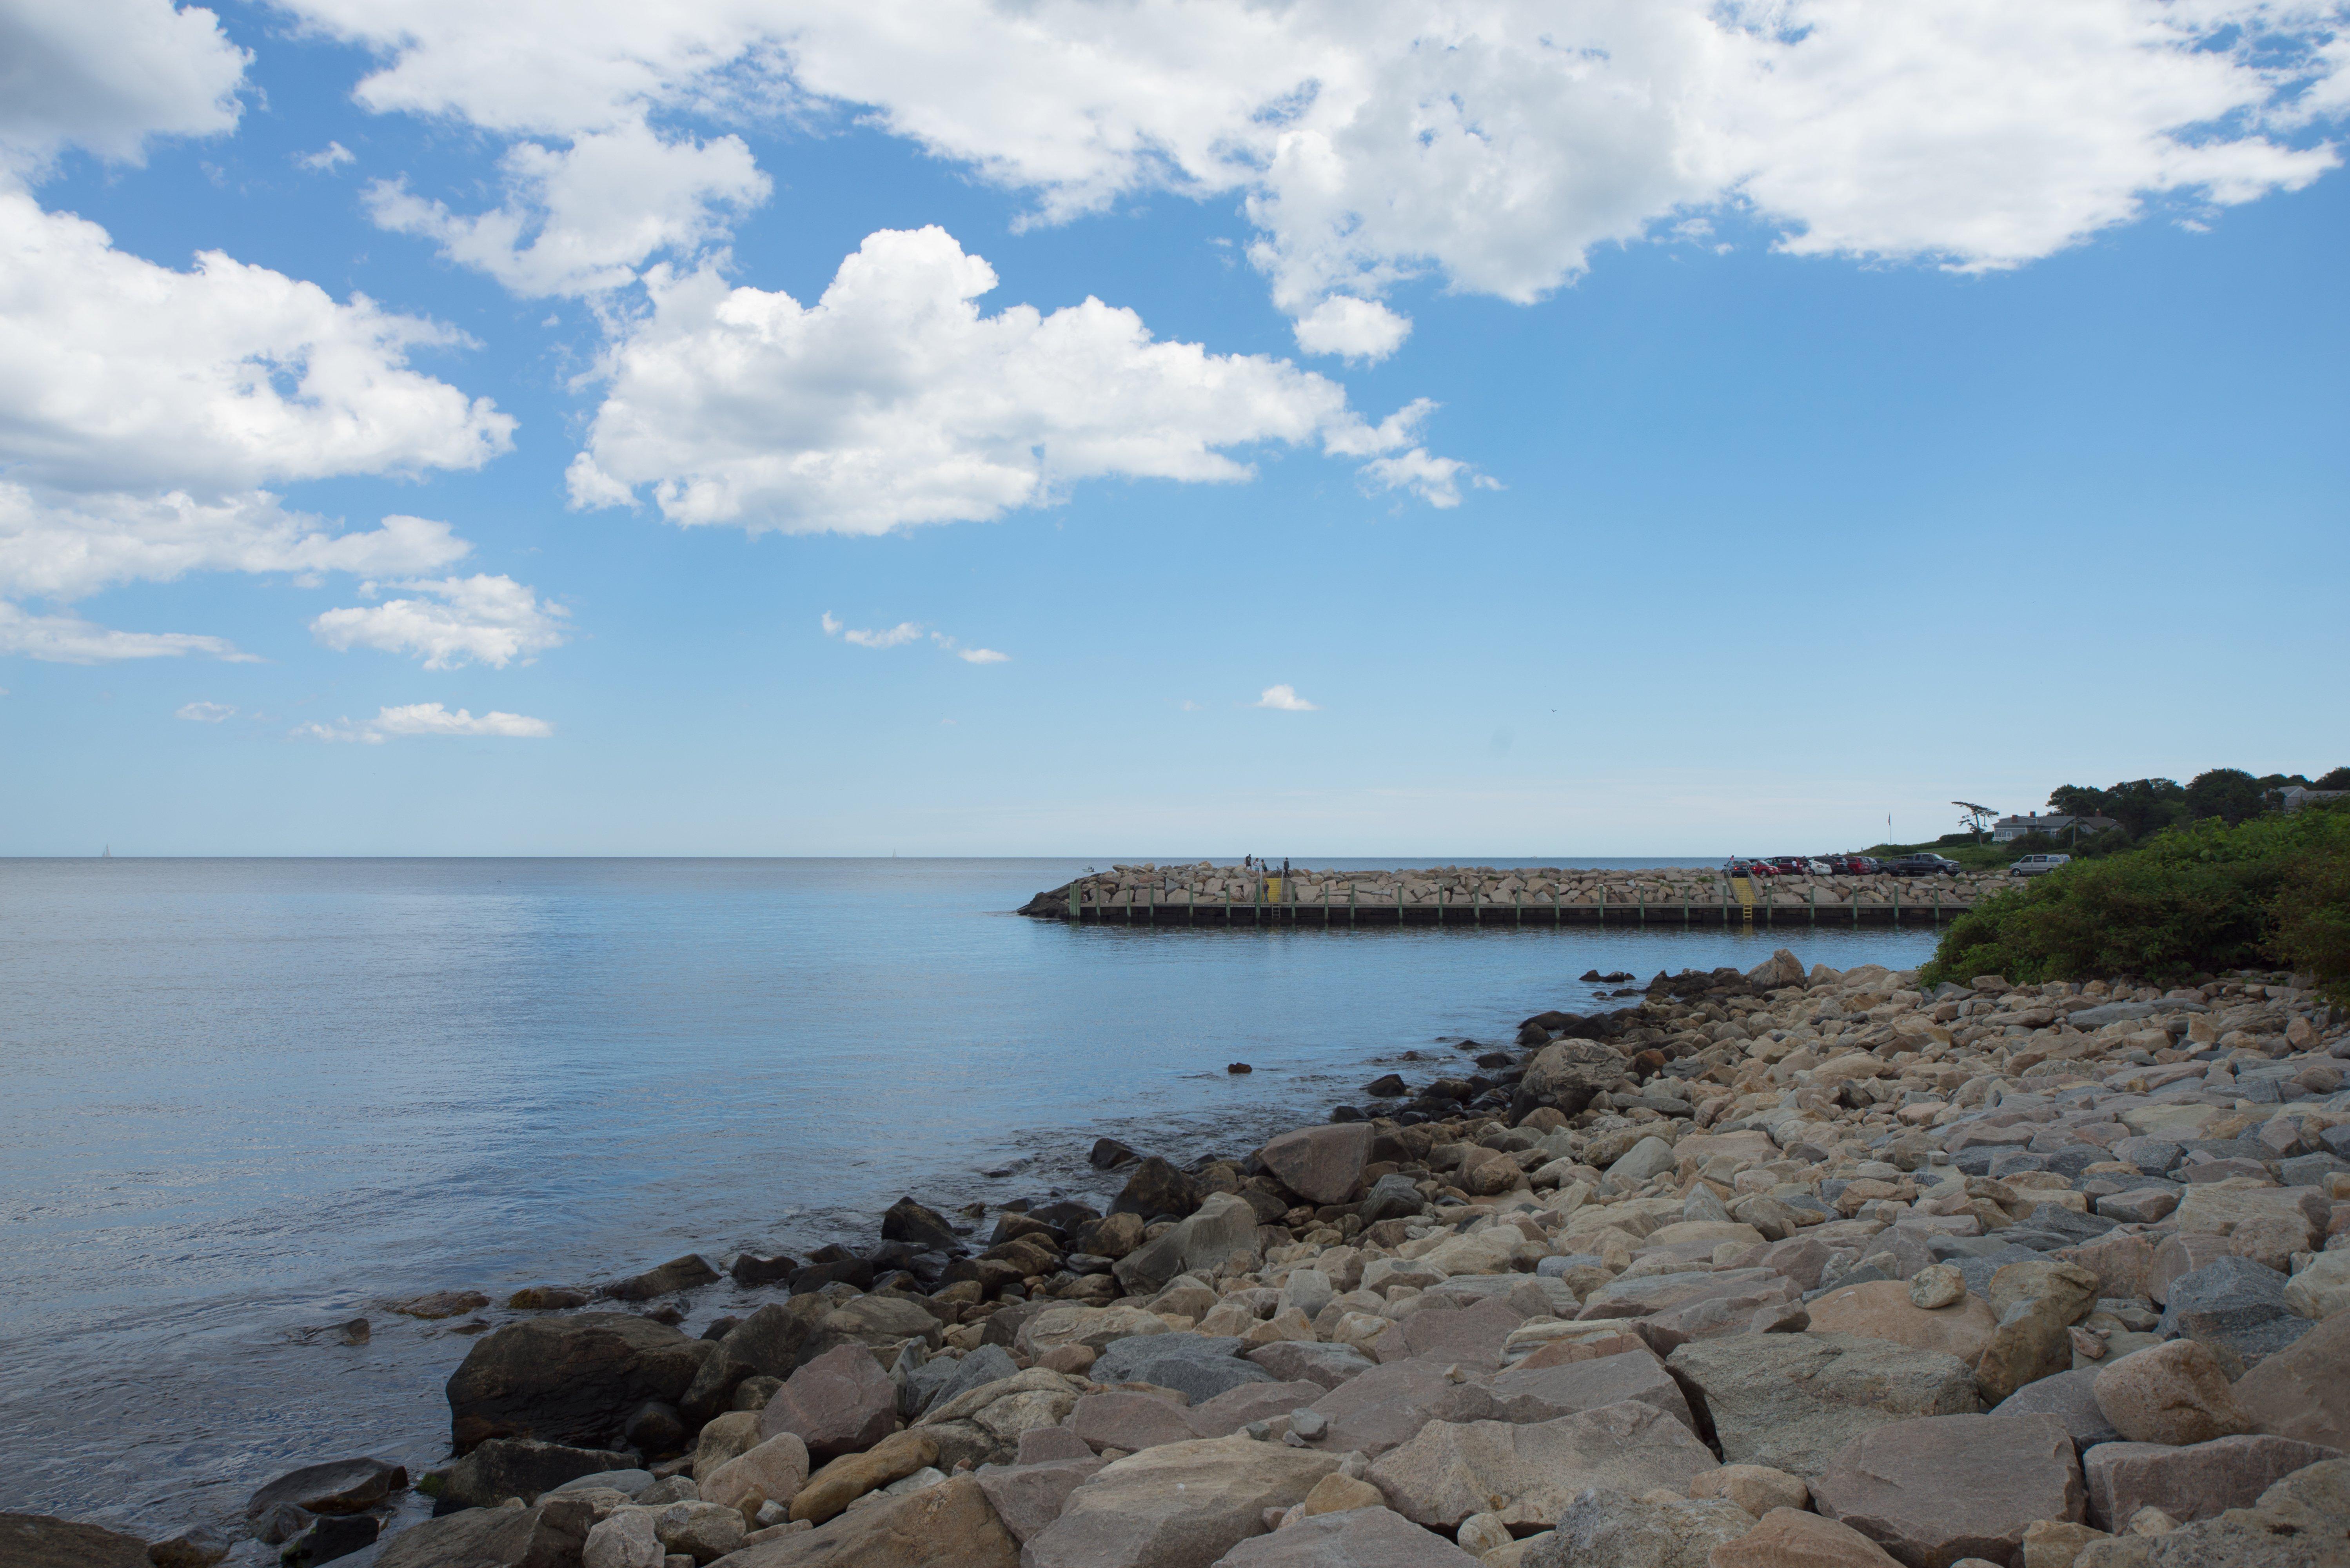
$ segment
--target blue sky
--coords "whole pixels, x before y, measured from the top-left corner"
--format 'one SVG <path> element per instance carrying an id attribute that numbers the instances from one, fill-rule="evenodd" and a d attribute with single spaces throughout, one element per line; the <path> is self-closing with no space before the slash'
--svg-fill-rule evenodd
<path id="1" fill-rule="evenodd" d="M 1947 830 L 1955 796 L 2028 810 L 2054 785 L 2232 766 L 2314 773 L 2350 761 L 2345 250 L 2350 21 L 2338 5 L 2087 0 L 2054 18 L 2039 5 L 381 5 L 348 0 L 175 11 L 157 0 L 0 5 L 0 854 L 476 854 L 1678 855 L 1829 848 Z"/>

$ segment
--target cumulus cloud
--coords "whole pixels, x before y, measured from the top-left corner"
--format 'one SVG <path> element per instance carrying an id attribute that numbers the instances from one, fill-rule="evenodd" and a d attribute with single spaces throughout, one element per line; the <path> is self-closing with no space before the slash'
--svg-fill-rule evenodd
<path id="1" fill-rule="evenodd" d="M 1155 341 L 1136 313 L 1092 299 L 1046 315 L 1023 305 L 984 317 L 974 301 L 996 286 L 995 273 L 939 227 L 870 234 L 812 307 L 778 292 L 730 286 L 712 272 L 650 275 L 652 312 L 611 349 L 603 369 L 608 389 L 568 477 L 575 506 L 629 504 L 644 486 L 665 517 L 679 524 L 735 524 L 753 531 L 879 533 L 905 524 L 993 518 L 1015 507 L 1051 504 L 1078 480 L 1110 477 L 1234 483 L 1253 472 L 1231 449 L 1313 443 L 1350 457 L 1391 452 L 1410 440 L 1420 416 L 1372 427 L 1351 410 L 1338 384 L 1272 358 L 1208 353 L 1201 345 Z"/>
<path id="2" fill-rule="evenodd" d="M 937 647 L 969 663 L 990 664 L 1010 661 L 1010 655 L 991 649 L 966 647 L 949 634 L 926 628 L 919 623 L 903 622 L 886 629 L 852 629 L 828 612 L 823 613 L 820 623 L 827 637 L 837 637 L 853 645 L 876 649 L 897 648 L 928 638 Z"/>
<path id="3" fill-rule="evenodd" d="M 538 653 L 566 641 L 567 609 L 537 598 L 532 589 L 504 575 L 478 574 L 470 577 L 402 581 L 390 585 L 419 597 L 393 598 L 374 607 L 332 608 L 315 618 L 310 628 L 319 643 L 340 651 L 360 647 L 421 656 L 426 670 L 445 670 L 476 662 L 501 669 L 515 659 L 530 664 Z M 371 595 L 377 586 L 367 582 L 359 591 Z"/>
<path id="4" fill-rule="evenodd" d="M 492 212 L 463 216 L 410 192 L 401 181 L 377 182 L 366 194 L 371 215 L 382 228 L 432 238 L 447 259 L 484 271 L 517 296 L 587 296 L 621 288 L 635 281 L 639 267 L 657 252 L 688 256 L 726 234 L 726 219 L 764 202 L 772 187 L 738 136 L 664 140 L 639 120 L 606 131 L 583 133 L 563 149 L 526 140 L 511 147 L 502 160 L 508 200 Z"/>
<path id="5" fill-rule="evenodd" d="M 1263 690 L 1259 699 L 1252 706 L 1286 711 L 1318 711 L 1318 705 L 1301 698 L 1291 684 L 1283 683 L 1271 686 Z"/>
<path id="6" fill-rule="evenodd" d="M 333 742 L 383 743 L 389 739 L 411 736 L 442 736 L 514 738 L 549 738 L 555 732 L 547 721 L 493 710 L 477 718 L 463 707 L 452 713 L 439 702 L 381 707 L 376 718 L 357 722 L 346 718 L 336 724 L 306 722 L 290 732 L 291 736 Z"/>
<path id="7" fill-rule="evenodd" d="M 331 173 L 340 167 L 356 161 L 355 156 L 338 140 L 330 140 L 327 147 L 317 152 L 296 158 L 297 166 L 312 171 Z"/>
<path id="8" fill-rule="evenodd" d="M 232 130 L 240 117 L 237 97 L 248 57 L 225 37 L 213 11 L 195 6 L 177 9 L 167 0 L 0 0 L 0 166 L 35 174 L 67 146 L 78 146 L 108 161 L 139 162 L 150 140 L 161 136 L 206 136 Z"/>
<path id="9" fill-rule="evenodd" d="M 295 0 L 298 10 L 386 57 L 359 94 L 371 109 L 463 117 L 507 133 L 607 128 L 651 108 L 841 105 L 999 185 L 1033 193 L 1039 220 L 1061 221 L 1150 189 L 1239 202 L 1258 233 L 1252 253 L 1306 350 L 1374 359 L 1401 338 L 1402 317 L 1365 309 L 1402 279 L 1432 274 L 1450 286 L 1525 302 L 1574 280 L 1596 247 L 1661 235 L 1712 208 L 1751 213 L 1792 251 L 1998 268 L 2044 256 L 2174 197 L 2224 206 L 2307 183 L 2336 160 L 2308 130 L 2350 110 L 2350 51 L 2335 0 L 1309 0 L 1104 5 L 1080 0 L 685 0 L 658 8 L 421 0 L 389 12 L 369 0 Z"/>
<path id="10" fill-rule="evenodd" d="M 220 723 L 235 715 L 238 711 L 235 706 L 206 701 L 198 701 L 186 703 L 176 711 L 175 717 L 182 720 L 207 723 Z"/>
<path id="11" fill-rule="evenodd" d="M 0 654 L 14 654 L 48 662 L 92 664 L 140 659 L 204 655 L 234 662 L 257 662 L 224 639 L 198 634 L 128 632 L 106 628 L 69 614 L 38 615 L 0 599 Z"/>

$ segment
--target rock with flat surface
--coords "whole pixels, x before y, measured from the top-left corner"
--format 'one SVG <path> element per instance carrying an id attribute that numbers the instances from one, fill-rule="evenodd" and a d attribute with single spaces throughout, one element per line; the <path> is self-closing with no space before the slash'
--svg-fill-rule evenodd
<path id="1" fill-rule="evenodd" d="M 1689 1272 L 1620 1279 L 1590 1293 L 1577 1316 L 1580 1320 L 1641 1317 L 1713 1297 L 1733 1298 L 1756 1306 L 1767 1300 L 1783 1300 L 1792 1293 L 1793 1282 L 1774 1270 L 1758 1268 L 1721 1270 L 1697 1269 Z"/>
<path id="2" fill-rule="evenodd" d="M 859 1346 L 845 1345 L 826 1353 L 795 1371 L 762 1411 L 760 1432 L 767 1439 L 788 1432 L 806 1443 L 811 1460 L 821 1463 L 837 1455 L 868 1448 L 893 1430 L 896 1423 L 896 1387 L 870 1353 Z"/>
<path id="3" fill-rule="evenodd" d="M 1303 1202 L 1316 1206 L 1346 1203 L 1356 1197 L 1372 1141 L 1372 1129 L 1367 1121 L 1313 1127 L 1284 1133 L 1265 1143 L 1258 1154 L 1268 1171 Z"/>
<path id="4" fill-rule="evenodd" d="M 2133 1353 L 2111 1363 L 2097 1374 L 2093 1389 L 2100 1409 L 2125 1440 L 2184 1446 L 2251 1431 L 2254 1422 L 2235 1398 L 2224 1372 L 2210 1350 L 2194 1340 L 2174 1340 Z"/>
<path id="5" fill-rule="evenodd" d="M 563 1568 L 580 1558 L 587 1537 L 596 1522 L 596 1508 L 585 1500 L 550 1498 L 533 1507 L 470 1509 L 420 1522 L 391 1537 L 376 1557 L 376 1568 Z"/>
<path id="6" fill-rule="evenodd" d="M 1908 1418 L 1976 1413 L 1980 1408 L 1972 1371 L 1956 1357 L 1856 1336 L 1804 1333 L 1745 1335 L 1692 1342 L 1675 1350 L 1667 1362 L 1685 1388 L 1697 1389 L 1726 1461 L 1770 1465 L 1810 1480 L 1861 1430 Z"/>
<path id="7" fill-rule="evenodd" d="M 1267 1370 L 1278 1382 L 1310 1381 L 1332 1390 L 1378 1364 L 1356 1350 L 1343 1345 L 1295 1342 L 1279 1342 L 1248 1350 L 1245 1358 Z"/>
<path id="8" fill-rule="evenodd" d="M 1023 1544 L 1057 1520 L 1075 1489 L 1104 1469 L 1109 1460 L 1089 1456 L 1028 1462 L 1006 1467 L 990 1466 L 976 1476 L 985 1497 L 1006 1529 Z"/>
<path id="9" fill-rule="evenodd" d="M 1315 1447 L 1334 1453 L 1355 1451 L 1374 1458 L 1409 1440 L 1431 1421 L 1468 1422 L 1500 1418 L 1500 1409 L 1482 1378 L 1456 1378 L 1445 1362 L 1409 1360 L 1383 1365 L 1355 1378 L 1313 1402 L 1308 1407 L 1327 1419 L 1328 1428 Z"/>
<path id="10" fill-rule="evenodd" d="M 1241 1542 L 1263 1532 L 1264 1511 L 1300 1503 L 1316 1482 L 1337 1469 L 1339 1458 L 1234 1437 L 1159 1446 L 1110 1464 L 1070 1493 L 1061 1516 L 1025 1543 L 1023 1568 L 1207 1568 Z"/>
<path id="11" fill-rule="evenodd" d="M 1372 1346 L 1382 1363 L 1414 1358 L 1441 1360 L 1488 1372 L 1500 1366 L 1503 1345 L 1525 1315 L 1498 1299 L 1468 1308 L 1424 1311 L 1412 1314 Z"/>
<path id="12" fill-rule="evenodd" d="M 1946 1354 L 1970 1364 L 1983 1353 L 1998 1323 L 1988 1302 L 1966 1293 L 1958 1270 L 1939 1264 L 1959 1293 L 1948 1305 L 1929 1309 L 1915 1303 L 1911 1283 L 1897 1281 L 1874 1282 L 1835 1289 L 1806 1303 L 1813 1332 L 1848 1334 Z"/>
<path id="13" fill-rule="evenodd" d="M 1154 1294 L 1180 1273 L 1197 1273 L 1204 1279 L 1223 1266 L 1246 1266 L 1255 1254 L 1257 1222 L 1254 1210 L 1244 1200 L 1232 1193 L 1212 1193 L 1189 1217 L 1118 1261 L 1112 1269 L 1120 1287 L 1131 1294 Z"/>
<path id="14" fill-rule="evenodd" d="M 0 1512 L 0 1561 L 14 1568 L 148 1568 L 147 1543 L 138 1538 L 89 1524 L 23 1512 Z"/>
<path id="15" fill-rule="evenodd" d="M 1521 1568 L 1707 1568 L 1711 1551 L 1744 1536 L 1754 1525 L 1753 1518 L 1735 1503 L 1723 1500 L 1650 1501 L 1612 1490 L 1595 1489 L 1583 1492 L 1568 1507 L 1555 1527 L 1520 1558 Z"/>
<path id="16" fill-rule="evenodd" d="M 1242 1346 L 1238 1338 L 1210 1336 L 1180 1332 L 1117 1341 L 1097 1361 L 1087 1376 L 1097 1384 L 1144 1383 L 1185 1393 L 1196 1405 L 1244 1384 L 1274 1382 L 1274 1376 L 1260 1366 L 1237 1355 Z"/>
<path id="17" fill-rule="evenodd" d="M 755 1518 L 763 1504 L 771 1502 L 789 1510 L 807 1480 L 811 1467 L 810 1457 L 803 1440 L 795 1434 L 783 1433 L 720 1465 L 696 1482 L 701 1499 L 737 1509 L 747 1519 Z"/>
<path id="18" fill-rule="evenodd" d="M 2159 1326 L 2166 1337 L 2189 1337 L 2237 1356 L 2247 1368 L 2293 1344 L 2311 1328 L 2310 1321 L 2294 1312 L 2284 1297 L 2284 1276 L 2251 1260 L 2230 1255 L 2218 1258 L 2172 1281 Z"/>
<path id="19" fill-rule="evenodd" d="M 1056 1303 L 1045 1307 L 1022 1324 L 1014 1337 L 1014 1349 L 1032 1356 L 1066 1345 L 1082 1345 L 1098 1353 L 1119 1339 L 1168 1332 L 1168 1323 L 1155 1313 L 1141 1307 L 1123 1306 L 1101 1308 Z"/>
<path id="20" fill-rule="evenodd" d="M 1901 1568 L 1881 1547 L 1848 1526 L 1815 1514 L 1781 1507 L 1771 1511 L 1745 1534 L 1713 1550 L 1709 1558 L 1709 1568 Z"/>
<path id="21" fill-rule="evenodd" d="M 1911 1568 L 1946 1568 L 1968 1556 L 2007 1563 L 2019 1552 L 2024 1530 L 2037 1520 L 2078 1521 L 2084 1514 L 2085 1496 L 2070 1435 L 2054 1417 L 1952 1415 L 1886 1424 L 1852 1441 L 1810 1485 L 1814 1505 L 1822 1514 L 1851 1526 Z"/>
<path id="22" fill-rule="evenodd" d="M 2079 1450 L 2098 1443 L 2120 1440 L 2122 1436 L 2109 1422 L 2096 1402 L 2094 1386 L 2103 1368 L 2095 1366 L 2057 1375 L 2026 1386 L 1992 1407 L 1990 1413 L 1997 1416 L 2053 1415 L 2065 1425 Z"/>
<path id="23" fill-rule="evenodd" d="M 2284 1286 L 2283 1296 L 2287 1305 L 2304 1317 L 2323 1321 L 2350 1312 L 2350 1250 L 2317 1253 L 2299 1273 L 2293 1274 Z"/>
<path id="24" fill-rule="evenodd" d="M 1397 1511 L 1423 1525 L 1451 1531 L 1475 1512 L 1501 1512 L 1511 1526 L 1555 1524 L 1584 1489 L 1600 1486 L 1637 1496 L 1661 1486 L 1683 1492 L 1694 1477 L 1717 1467 L 1713 1456 L 1682 1424 L 1648 1405 L 1629 1401 L 1545 1422 L 1521 1425 L 1498 1421 L 1430 1422 L 1418 1436 L 1375 1460 L 1369 1477 Z"/>
<path id="25" fill-rule="evenodd" d="M 2264 1359 L 2233 1385 L 2231 1392 L 2261 1432 L 2350 1451 L 2350 1400 L 2343 1392 L 2350 1387 L 2350 1314 L 2318 1324 L 2285 1349 Z"/>
<path id="26" fill-rule="evenodd" d="M 2116 1530 L 2145 1507 L 2154 1506 L 2181 1521 L 2209 1519 L 2228 1509 L 2251 1506 L 2271 1484 L 2307 1466 L 2342 1457 L 2340 1450 L 2268 1435 L 2243 1435 L 2185 1447 L 2125 1442 L 2098 1445 L 2080 1457 L 2088 1491 L 2088 1521 L 2101 1529 Z"/>
<path id="27" fill-rule="evenodd" d="M 712 1344 L 689 1339 L 673 1327 L 634 1314 L 594 1313 L 510 1323 L 476 1341 L 445 1386 L 452 1413 L 452 1443 L 460 1455 L 494 1438 L 520 1437 L 588 1449 L 607 1447 L 633 1413 L 649 1401 L 676 1404 L 691 1385 L 704 1359 L 718 1353 Z"/>
<path id="28" fill-rule="evenodd" d="M 485 1441 L 456 1462 L 445 1474 L 441 1497 L 455 1507 L 494 1507 L 507 1497 L 519 1497 L 526 1503 L 535 1502 L 545 1492 L 581 1478 L 633 1469 L 638 1461 L 625 1452 L 579 1449 L 526 1439 L 507 1439 Z M 256 1502 L 272 1489 L 255 1495 Z"/>
<path id="29" fill-rule="evenodd" d="M 1695 1431 L 1698 1425 L 1679 1386 L 1655 1355 L 1644 1350 L 1539 1368 L 1517 1368 L 1496 1375 L 1488 1386 L 1500 1418 L 1523 1423 L 1547 1420 L 1626 1400 L 1647 1402 Z"/>
<path id="30" fill-rule="evenodd" d="M 1259 1420 L 1271 1421 L 1288 1417 L 1292 1411 L 1309 1407 L 1327 1392 L 1320 1385 L 1305 1381 L 1286 1383 L 1252 1384 L 1234 1388 L 1190 1407 L 1184 1414 L 1197 1437 L 1209 1438 L 1228 1436 Z"/>
<path id="31" fill-rule="evenodd" d="M 933 1465 L 940 1458 L 940 1448 L 933 1434 L 915 1428 L 891 1434 L 864 1451 L 837 1457 L 806 1478 L 791 1497 L 771 1499 L 789 1505 L 790 1519 L 822 1523 L 844 1511 L 859 1498 Z"/>
<path id="32" fill-rule="evenodd" d="M 1191 1441 L 1202 1435 L 1191 1426 L 1183 1409 L 1154 1395 L 1114 1390 L 1078 1398 L 1068 1420 L 1068 1428 L 1097 1452 L 1112 1447 L 1130 1453 L 1169 1443 Z"/>
<path id="33" fill-rule="evenodd" d="M 1730 1501 L 1758 1521 L 1775 1509 L 1806 1509 L 1810 1500 L 1808 1488 L 1801 1478 L 1770 1467 L 1732 1463 L 1698 1476 L 1691 1484 L 1690 1496 L 1698 1498 L 1721 1497 Z"/>
<path id="34" fill-rule="evenodd" d="M 1471 1568 L 1480 1559 L 1384 1508 L 1360 1508 L 1307 1517 L 1272 1533 L 1243 1541 L 1215 1562 L 1214 1568 Z"/>
<path id="35" fill-rule="evenodd" d="M 990 1506 L 976 1478 L 961 1476 L 901 1495 L 879 1499 L 816 1528 L 743 1546 L 723 1560 L 727 1568 L 1020 1568 L 1022 1550 Z"/>
<path id="36" fill-rule="evenodd" d="M 307 1466 L 281 1476 L 253 1493 L 246 1503 L 246 1517 L 255 1518 L 281 1504 L 290 1504 L 314 1514 L 354 1514 L 372 1508 L 409 1485 L 405 1468 L 369 1458 L 359 1458 Z M 549 1480 L 532 1489 L 531 1497 L 556 1482 Z M 621 1468 L 618 1463 L 589 1468 Z M 606 1455 L 598 1458 L 620 1459 L 620 1456 Z M 555 1480 L 570 1479 L 568 1473 Z"/>
<path id="37" fill-rule="evenodd" d="M 645 1301 L 713 1282 L 722 1276 L 706 1260 L 695 1254 L 687 1254 L 630 1277 L 614 1282 L 605 1287 L 601 1293 L 610 1299 L 633 1302 Z"/>

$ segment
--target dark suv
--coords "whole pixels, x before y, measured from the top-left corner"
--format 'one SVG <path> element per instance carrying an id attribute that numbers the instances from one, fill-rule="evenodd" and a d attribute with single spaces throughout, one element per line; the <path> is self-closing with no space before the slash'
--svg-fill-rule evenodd
<path id="1" fill-rule="evenodd" d="M 1885 863 L 1883 869 L 1888 873 L 1900 876 L 1941 875 L 1958 875 L 1963 868 L 1959 863 L 1929 852 L 1903 856 Z"/>

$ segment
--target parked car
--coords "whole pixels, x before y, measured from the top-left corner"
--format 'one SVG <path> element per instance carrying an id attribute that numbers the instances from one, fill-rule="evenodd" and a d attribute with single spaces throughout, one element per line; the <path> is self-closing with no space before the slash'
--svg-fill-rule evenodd
<path id="1" fill-rule="evenodd" d="M 1897 857 L 1884 866 L 1884 870 L 1896 876 L 1956 875 L 1964 869 L 1960 864 L 1945 857 L 1929 853 L 1916 853 Z"/>
<path id="2" fill-rule="evenodd" d="M 1823 857 L 1835 875 L 1866 875 L 1875 873 L 1878 863 L 1871 857 L 1841 854 Z"/>
<path id="3" fill-rule="evenodd" d="M 1741 857 L 1732 857 L 1726 865 L 1725 872 L 1731 877 L 1771 877 L 1777 873 L 1770 862 Z"/>
<path id="4" fill-rule="evenodd" d="M 1877 857 L 1863 856 L 1855 856 L 1848 857 L 1854 874 L 1869 876 L 1885 874 L 1886 863 Z"/>
<path id="5" fill-rule="evenodd" d="M 2016 877 L 2030 877 L 2044 874 L 2068 863 L 2071 857 L 2064 854 L 2035 854 L 2024 857 L 2009 867 L 2009 875 Z"/>
<path id="6" fill-rule="evenodd" d="M 1770 863 L 1776 874 L 1790 876 L 1807 876 L 1825 872 L 1814 873 L 1812 869 L 1813 863 L 1807 857 L 1785 856 L 1773 858 Z"/>

